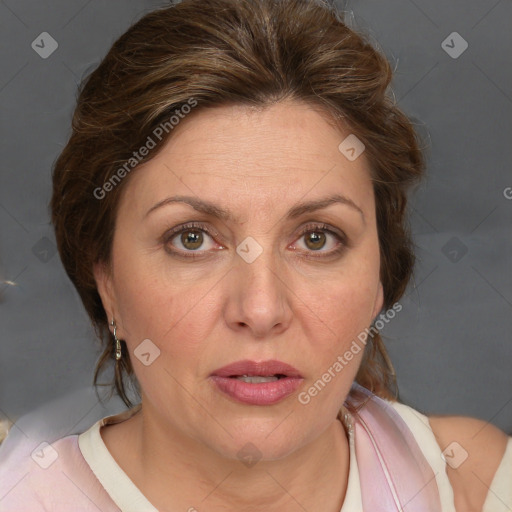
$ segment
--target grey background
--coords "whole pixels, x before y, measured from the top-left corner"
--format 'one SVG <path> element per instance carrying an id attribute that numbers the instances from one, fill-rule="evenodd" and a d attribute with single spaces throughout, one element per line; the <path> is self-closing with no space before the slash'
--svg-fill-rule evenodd
<path id="1" fill-rule="evenodd" d="M 512 135 L 512 30 L 512 2 L 507 0 L 397 1 L 363 0 L 344 4 L 353 26 L 369 35 L 391 61 L 396 73 L 392 88 L 401 107 L 412 118 L 427 141 L 428 176 L 411 200 L 411 222 L 419 259 L 414 280 L 402 302 L 404 308 L 383 331 L 398 377 L 400 400 L 426 413 L 471 415 L 488 421 L 512 434 L 512 199 L 511 151 Z M 68 410 L 69 426 L 101 417 L 105 413 L 89 390 L 99 347 L 79 299 L 64 272 L 57 254 L 48 214 L 52 164 L 68 138 L 77 84 L 103 57 L 115 39 L 143 14 L 166 3 L 160 1 L 92 0 L 0 0 L 1 75 L 0 80 L 1 127 L 0 218 L 0 417 L 16 421 L 20 416 L 62 396 L 77 407 Z M 58 49 L 44 60 L 30 45 L 43 32 L 47 32 L 58 42 Z M 469 46 L 457 59 L 450 56 L 441 45 L 452 32 L 459 32 Z M 119 402 L 113 401 L 107 407 L 119 411 Z M 446 40 L 457 51 L 459 42 Z"/>

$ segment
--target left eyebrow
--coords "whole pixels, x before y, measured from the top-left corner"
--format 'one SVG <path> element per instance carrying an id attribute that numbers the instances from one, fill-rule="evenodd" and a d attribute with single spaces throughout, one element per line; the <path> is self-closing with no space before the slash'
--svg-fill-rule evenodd
<path id="1" fill-rule="evenodd" d="M 324 198 L 307 202 L 300 203 L 289 210 L 286 218 L 292 219 L 309 212 L 315 211 L 319 209 L 323 209 L 333 204 L 339 203 L 346 205 L 359 212 L 359 213 L 365 223 L 365 217 L 361 208 L 350 199 L 340 194 L 335 194 Z"/>
<path id="2" fill-rule="evenodd" d="M 152 212 L 162 207 L 170 204 L 179 202 L 187 204 L 198 211 L 206 214 L 226 221 L 235 219 L 233 214 L 229 211 L 211 202 L 191 196 L 171 196 L 157 203 L 146 212 L 145 218 Z M 312 201 L 299 203 L 290 209 L 286 216 L 289 219 L 293 219 L 307 213 L 326 208 L 333 204 L 344 204 L 357 211 L 365 223 L 365 217 L 361 208 L 354 203 L 351 199 L 339 194 L 335 194 L 324 198 Z"/>

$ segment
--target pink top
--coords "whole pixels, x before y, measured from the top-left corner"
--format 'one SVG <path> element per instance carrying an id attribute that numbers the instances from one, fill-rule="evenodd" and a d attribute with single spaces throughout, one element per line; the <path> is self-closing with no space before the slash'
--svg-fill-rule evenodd
<path id="1" fill-rule="evenodd" d="M 416 512 L 455 512 L 452 489 L 446 474 L 446 464 L 426 417 L 414 409 L 401 403 L 382 400 L 356 384 L 351 393 L 340 418 L 349 434 L 350 460 L 348 486 L 341 512 L 365 512 L 370 511 L 395 512 L 401 508 Z M 119 414 L 103 418 L 83 433 L 64 437 L 50 444 L 43 442 L 36 447 L 27 440 L 3 456 L 0 465 L 0 512 L 94 512 L 158 512 L 123 471 L 109 452 L 100 435 L 100 428 L 104 425 L 125 420 L 139 410 L 139 406 Z M 482 512 L 509 512 L 512 508 L 512 436 L 496 473 Z M 202 508 L 191 503 L 191 510 Z"/>

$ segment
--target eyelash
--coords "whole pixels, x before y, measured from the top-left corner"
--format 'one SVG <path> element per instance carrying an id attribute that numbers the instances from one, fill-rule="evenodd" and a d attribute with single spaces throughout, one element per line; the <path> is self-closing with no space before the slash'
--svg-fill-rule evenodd
<path id="1" fill-rule="evenodd" d="M 215 231 L 200 223 L 195 222 L 191 222 L 166 232 L 161 239 L 162 243 L 164 244 L 167 252 L 174 256 L 181 257 L 188 259 L 195 259 L 203 257 L 205 251 L 189 251 L 183 252 L 170 247 L 169 242 L 178 235 L 188 230 L 198 230 L 207 233 L 210 237 L 215 238 L 219 236 Z M 331 234 L 340 242 L 337 248 L 324 254 L 327 251 L 307 251 L 311 253 L 319 252 L 325 255 L 322 256 L 307 256 L 310 258 L 323 258 L 330 257 L 341 254 L 350 245 L 346 236 L 343 232 L 337 232 L 332 229 L 326 224 L 310 223 L 305 226 L 300 232 L 298 236 L 300 238 L 309 233 L 316 232 L 323 232 Z"/>

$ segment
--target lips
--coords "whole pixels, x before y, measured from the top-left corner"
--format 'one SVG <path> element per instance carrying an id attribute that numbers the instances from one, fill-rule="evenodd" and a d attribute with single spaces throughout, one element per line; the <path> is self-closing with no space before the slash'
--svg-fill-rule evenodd
<path id="1" fill-rule="evenodd" d="M 290 365 L 276 360 L 270 360 L 259 362 L 245 360 L 243 361 L 238 361 L 216 370 L 212 374 L 213 376 L 226 377 L 252 376 L 273 377 L 271 376 L 294 377 L 301 378 L 301 376 L 297 369 Z"/>
<path id="2" fill-rule="evenodd" d="M 271 360 L 259 362 L 246 360 L 236 362 L 215 370 L 210 377 L 215 387 L 225 395 L 238 402 L 254 405 L 270 405 L 280 402 L 297 390 L 303 379 L 297 369 L 290 365 L 276 360 Z"/>

